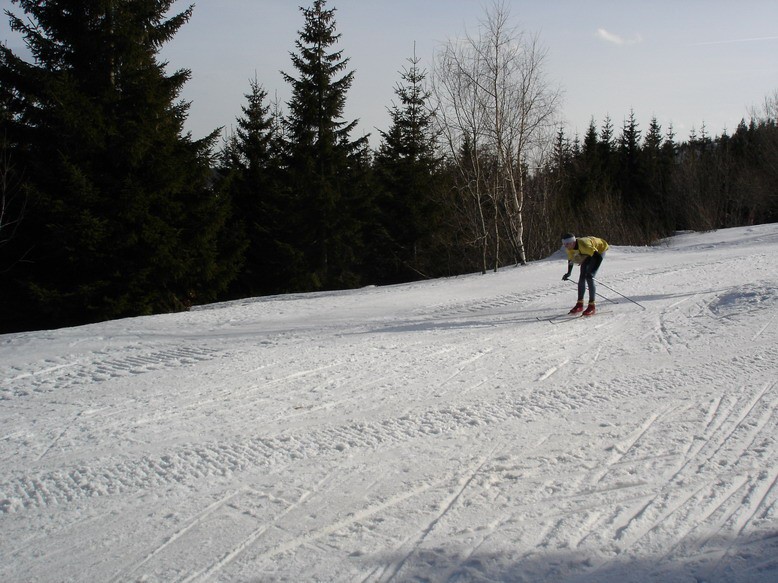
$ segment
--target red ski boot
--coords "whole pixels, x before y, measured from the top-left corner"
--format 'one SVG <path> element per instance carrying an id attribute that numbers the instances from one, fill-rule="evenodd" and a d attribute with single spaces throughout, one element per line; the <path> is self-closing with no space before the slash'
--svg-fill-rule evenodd
<path id="1" fill-rule="evenodd" d="M 594 302 L 590 302 L 587 308 L 583 312 L 582 316 L 588 316 L 595 315 L 596 311 Z"/>
<path id="2" fill-rule="evenodd" d="M 583 305 L 583 301 L 577 301 L 577 302 L 573 308 L 567 313 L 572 314 L 577 314 L 583 311 L 584 311 Z"/>

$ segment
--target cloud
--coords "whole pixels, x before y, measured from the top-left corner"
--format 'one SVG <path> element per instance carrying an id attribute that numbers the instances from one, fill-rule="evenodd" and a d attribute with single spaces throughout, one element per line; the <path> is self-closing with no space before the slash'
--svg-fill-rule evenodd
<path id="1" fill-rule="evenodd" d="M 603 28 L 599 28 L 597 31 L 596 36 L 603 41 L 618 45 L 632 45 L 641 43 L 643 39 L 641 35 L 637 34 L 628 39 L 616 34 L 610 32 Z"/>

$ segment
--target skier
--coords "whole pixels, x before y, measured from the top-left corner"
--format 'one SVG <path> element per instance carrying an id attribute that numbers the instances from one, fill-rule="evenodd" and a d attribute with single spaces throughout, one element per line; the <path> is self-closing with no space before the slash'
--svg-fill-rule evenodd
<path id="1" fill-rule="evenodd" d="M 574 264 L 580 265 L 580 273 L 578 283 L 578 298 L 574 307 L 568 313 L 575 314 L 582 312 L 583 316 L 595 315 L 595 286 L 594 277 L 602 262 L 605 254 L 609 247 L 608 243 L 603 239 L 591 236 L 576 238 L 572 233 L 564 233 L 562 237 L 562 242 L 567 252 L 568 268 L 562 279 L 566 282 L 570 277 Z M 587 284 L 589 293 L 589 302 L 588 306 L 584 311 L 583 300 Z"/>

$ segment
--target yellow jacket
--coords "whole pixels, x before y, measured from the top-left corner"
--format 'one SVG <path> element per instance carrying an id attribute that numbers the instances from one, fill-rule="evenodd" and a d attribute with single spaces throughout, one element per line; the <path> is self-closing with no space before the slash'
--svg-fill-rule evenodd
<path id="1" fill-rule="evenodd" d="M 566 249 L 568 261 L 579 265 L 589 257 L 593 256 L 595 251 L 601 254 L 605 253 L 609 248 L 608 243 L 603 239 L 591 236 L 577 238 L 576 248 L 572 249 Z"/>

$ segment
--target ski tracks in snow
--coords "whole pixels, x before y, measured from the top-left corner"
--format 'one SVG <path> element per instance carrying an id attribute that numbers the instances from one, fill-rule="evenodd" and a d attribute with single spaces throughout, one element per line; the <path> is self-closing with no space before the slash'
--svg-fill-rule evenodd
<path id="1" fill-rule="evenodd" d="M 608 513 L 584 502 L 573 515 L 566 515 L 549 528 L 541 547 L 567 545 L 562 539 L 578 531 L 578 538 L 566 541 L 574 548 L 596 550 L 597 559 L 589 555 L 588 566 L 592 572 L 607 573 L 613 557 L 644 555 L 658 556 L 654 570 L 659 581 L 665 568 L 669 574 L 679 562 L 715 556 L 719 564 L 749 523 L 757 530 L 767 528 L 761 542 L 770 547 L 769 513 L 774 511 L 778 495 L 776 485 L 777 459 L 768 453 L 774 450 L 775 404 L 778 400 L 775 382 L 756 388 L 743 387 L 724 404 L 715 398 L 706 416 L 699 421 L 700 432 L 678 452 L 651 453 L 652 444 L 675 425 L 687 425 L 696 408 L 687 404 L 673 406 L 660 413 L 650 415 L 644 424 L 624 440 L 613 445 L 611 455 L 580 483 L 578 495 L 599 493 L 610 491 L 613 496 Z M 569 523 L 576 514 L 579 527 Z M 716 565 L 707 565 L 714 573 Z"/>
<path id="2" fill-rule="evenodd" d="M 16 524 L 58 511 L 83 512 L 96 524 L 123 520 L 113 501 L 127 499 L 159 508 L 132 521 L 144 533 L 129 541 L 103 541 L 116 556 L 101 572 L 114 581 L 313 580 L 328 572 L 332 580 L 371 583 L 428 579 L 444 582 L 490 580 L 621 581 L 636 562 L 657 582 L 681 575 L 714 581 L 716 573 L 738 566 L 746 579 L 775 566 L 778 465 L 776 439 L 778 394 L 775 353 L 775 294 L 766 282 L 735 289 L 705 289 L 639 300 L 653 304 L 646 312 L 621 303 L 608 313 L 557 327 L 535 320 L 536 312 L 548 312 L 567 290 L 536 289 L 415 308 L 406 318 L 339 325 L 338 330 L 304 331 L 222 345 L 216 341 L 101 350 L 2 369 L 0 397 L 20 425 L 6 430 L 4 445 L 34 443 L 28 464 L 17 464 L 0 478 L 0 516 Z M 84 450 L 80 459 L 64 455 L 108 432 L 139 440 L 117 452 Z M 32 401 L 49 404 L 57 423 L 42 436 L 21 423 Z M 45 538 L 36 534 L 11 549 L 12 558 L 45 552 Z M 674 277 L 674 268 L 655 267 L 634 278 Z M 4 448 L 5 460 L 13 459 L 14 447 Z M 105 388 L 121 387 L 120 397 Z"/>
<path id="3" fill-rule="evenodd" d="M 31 364 L 27 370 L 15 366 L 0 368 L 0 376 L 3 380 L 0 386 L 0 400 L 10 400 L 30 395 L 74 390 L 94 382 L 98 383 L 107 379 L 137 375 L 149 372 L 181 368 L 195 363 L 213 359 L 225 355 L 219 350 L 214 350 L 206 346 L 186 345 L 175 345 L 168 348 L 152 350 L 140 348 L 109 349 L 76 356 L 62 356 Z"/>
<path id="4" fill-rule="evenodd" d="M 745 382 L 732 391 L 720 391 L 700 405 L 685 395 L 671 396 L 683 379 L 700 378 L 716 383 L 729 380 L 707 361 L 689 369 L 680 380 L 673 371 L 644 373 L 639 367 L 626 377 L 601 375 L 596 383 L 580 382 L 595 373 L 604 354 L 622 349 L 602 330 L 591 350 L 572 358 L 562 348 L 543 351 L 543 359 L 533 363 L 534 354 L 512 354 L 510 338 L 499 336 L 464 358 L 461 348 L 429 350 L 422 358 L 447 361 L 420 371 L 411 387 L 430 387 L 429 395 L 397 409 L 396 415 L 294 426 L 279 434 L 176 445 L 159 454 L 116 461 L 110 458 L 67 470 L 27 475 L 0 483 L 0 499 L 5 513 L 170 487 L 188 488 L 200 481 L 233 480 L 262 471 L 281 474 L 302 463 L 342 465 L 346 460 L 380 451 L 413 448 L 419 443 L 475 437 L 499 427 L 513 437 L 497 457 L 492 449 L 461 474 L 446 473 L 396 489 L 383 477 L 378 491 L 365 490 L 366 503 L 355 502 L 349 516 L 332 516 L 302 533 L 285 522 L 301 512 L 321 514 L 321 508 L 343 482 L 322 480 L 312 489 L 300 489 L 294 502 L 251 485 L 224 495 L 139 556 L 134 564 L 116 575 L 117 580 L 141 573 L 156 573 L 160 580 L 203 581 L 219 574 L 247 573 L 249 564 L 272 573 L 278 557 L 307 556 L 313 565 L 329 550 L 345 552 L 349 571 L 367 581 L 403 580 L 434 565 L 448 579 L 498 577 L 519 568 L 544 576 L 565 571 L 549 554 L 562 548 L 582 559 L 576 568 L 591 573 L 608 573 L 622 556 L 641 554 L 660 556 L 656 569 L 688 556 L 715 556 L 719 561 L 734 550 L 728 540 L 769 523 L 776 503 L 776 460 L 768 457 L 774 450 L 776 383 L 753 387 Z M 563 436 L 579 423 L 607 402 L 638 400 L 644 392 L 667 392 L 668 406 L 647 415 L 639 425 L 623 428 L 618 419 L 603 419 L 587 450 L 569 450 Z M 368 378 L 335 376 L 348 355 L 341 352 L 339 358 L 290 373 L 262 368 L 266 386 L 283 383 L 295 394 L 295 386 L 314 388 L 324 381 L 343 387 L 368 385 Z M 213 548 L 211 560 L 199 560 L 187 573 L 169 573 L 163 566 L 203 539 L 214 526 L 222 530 L 221 542 Z M 504 370 L 510 363 L 534 370 L 530 391 L 501 386 L 488 370 Z M 411 534 L 399 518 L 407 504 L 422 496 L 436 509 L 416 517 Z M 341 533 L 368 526 L 369 541 L 359 553 L 340 545 Z M 544 453 L 525 445 L 527 424 L 546 423 L 541 441 Z M 411 381 L 412 367 L 388 372 L 381 382 L 389 388 Z M 380 546 L 395 549 L 371 568 L 371 549 Z M 77 414 L 39 455 L 43 459 L 75 422 Z M 286 418 L 327 410 L 307 405 Z M 242 392 L 243 396 L 262 392 L 255 381 Z M 544 339 L 549 348 L 561 345 L 561 336 Z M 755 351 L 748 357 L 757 363 L 768 354 Z M 420 383 L 419 378 L 433 370 L 441 371 Z M 616 318 L 608 326 L 625 325 Z"/>

